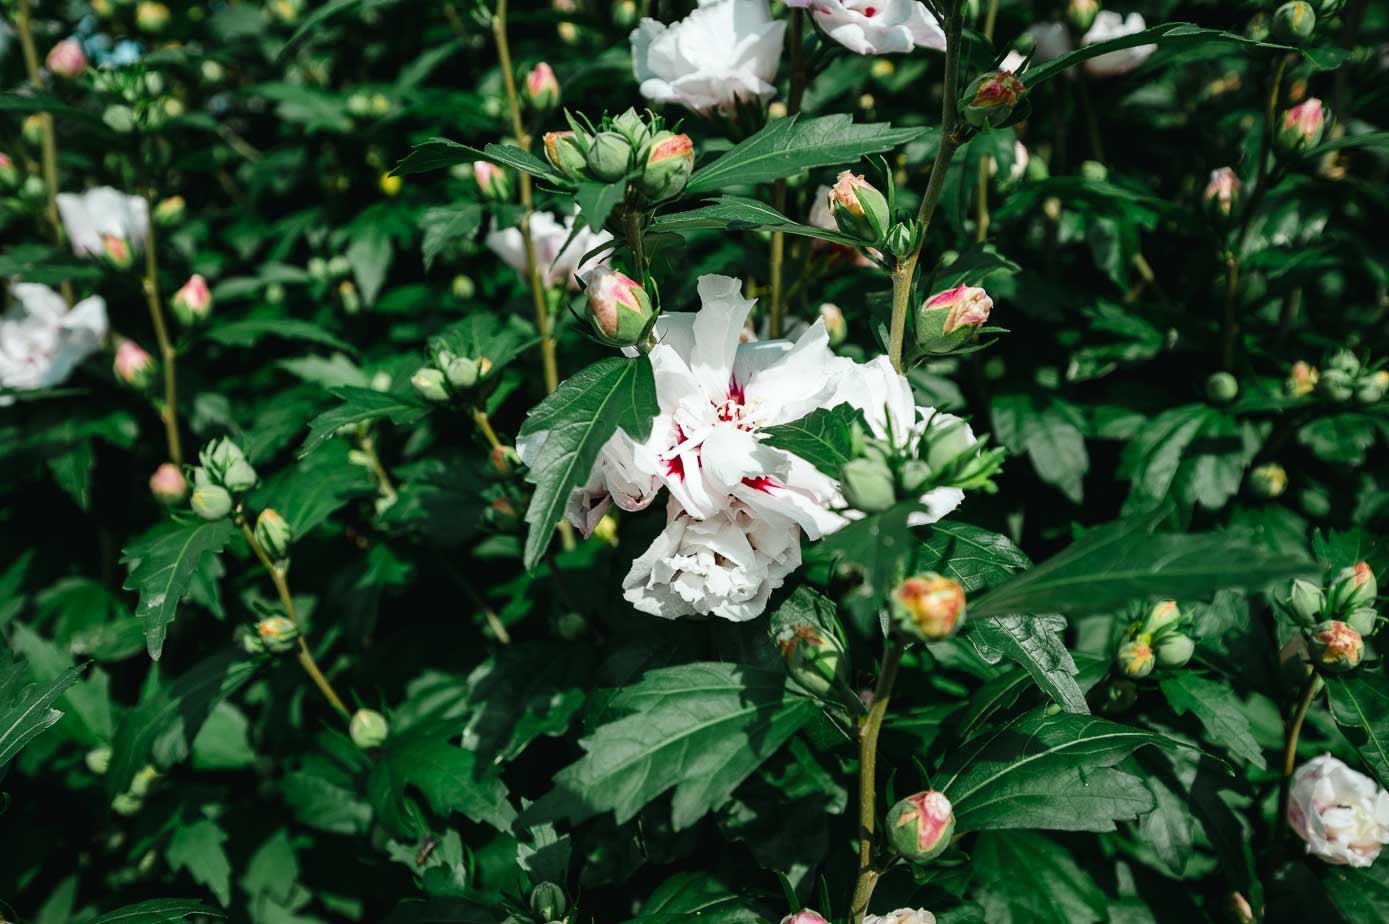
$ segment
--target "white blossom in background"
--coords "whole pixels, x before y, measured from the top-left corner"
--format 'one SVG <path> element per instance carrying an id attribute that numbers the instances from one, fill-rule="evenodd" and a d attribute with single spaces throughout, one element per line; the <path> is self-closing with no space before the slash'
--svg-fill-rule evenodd
<path id="1" fill-rule="evenodd" d="M 763 513 L 754 513 L 736 502 L 708 519 L 692 518 L 672 497 L 665 530 L 632 567 L 623 584 L 625 598 L 639 611 L 669 619 L 697 615 L 712 615 L 740 623 L 761 615 L 771 594 L 800 563 L 800 531 L 792 520 Z"/>
<path id="2" fill-rule="evenodd" d="M 44 285 L 20 283 L 11 288 L 16 302 L 0 319 L 0 387 L 13 390 L 28 390 L 52 387 L 61 384 L 82 361 L 98 349 L 108 329 L 105 301 L 96 295 L 80 302 L 70 310 L 61 295 Z"/>
<path id="3" fill-rule="evenodd" d="M 1146 23 L 1141 13 L 1133 12 L 1126 17 L 1112 10 L 1101 10 L 1096 16 L 1094 23 L 1081 40 L 1083 47 L 1141 32 L 1146 28 Z M 1086 73 L 1094 77 L 1107 77 L 1123 75 L 1137 68 L 1157 48 L 1153 43 L 1111 52 L 1084 61 Z"/>
<path id="4" fill-rule="evenodd" d="M 1307 844 L 1307 852 L 1330 864 L 1366 868 L 1375 861 L 1383 844 L 1389 843 L 1389 794 L 1379 788 L 1371 778 L 1353 770 L 1329 754 L 1324 754 L 1304 764 L 1294 773 L 1287 814 L 1289 825 Z"/>
<path id="5" fill-rule="evenodd" d="M 786 23 L 771 16 L 768 0 L 701 0 L 700 5 L 686 19 L 668 25 L 645 17 L 631 35 L 634 74 L 644 98 L 657 103 L 675 103 L 706 116 L 716 112 L 725 115 L 733 114 L 740 103 L 764 103 L 776 93 L 774 83 L 782 50 Z"/>
<path id="6" fill-rule="evenodd" d="M 1041 65 L 1073 50 L 1073 45 L 1068 27 L 1060 22 L 1033 23 L 1027 30 L 1027 34 L 1034 40 L 1035 44 L 1031 59 L 1032 65 Z M 1004 70 L 1013 70 L 1004 66 Z"/>
<path id="7" fill-rule="evenodd" d="M 118 267 L 127 267 L 133 262 L 134 254 L 143 247 L 149 228 L 148 204 L 143 197 L 126 195 L 110 187 L 98 187 L 81 194 L 63 193 L 56 198 L 64 229 L 77 256 L 105 258 Z"/>
<path id="8" fill-rule="evenodd" d="M 924 909 L 915 909 L 903 908 L 881 915 L 864 915 L 863 924 L 936 924 L 936 918 L 932 913 Z"/>
<path id="9" fill-rule="evenodd" d="M 860 55 L 907 53 L 917 47 L 945 50 L 945 35 L 938 21 L 919 0 L 787 0 L 787 7 L 809 9 L 817 26 L 841 45 Z"/>
<path id="10" fill-rule="evenodd" d="M 542 283 L 547 287 L 566 287 L 571 290 L 578 290 L 578 277 L 607 262 L 604 254 L 590 259 L 581 266 L 579 261 L 591 250 L 612 240 L 612 235 L 605 231 L 595 232 L 586 227 L 574 233 L 575 215 L 568 215 L 561 221 L 549 212 L 538 211 L 531 214 L 530 229 Z M 524 241 L 519 228 L 495 229 L 486 236 L 485 244 L 509 266 L 524 276 L 526 265 Z"/>

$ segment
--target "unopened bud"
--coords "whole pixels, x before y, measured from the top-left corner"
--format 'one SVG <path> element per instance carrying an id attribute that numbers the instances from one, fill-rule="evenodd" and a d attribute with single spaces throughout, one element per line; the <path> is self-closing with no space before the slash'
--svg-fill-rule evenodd
<path id="1" fill-rule="evenodd" d="M 487 161 L 478 161 L 473 163 L 473 175 L 480 193 L 485 200 L 496 202 L 507 202 L 512 198 L 512 183 L 510 173 L 503 168 Z"/>
<path id="2" fill-rule="evenodd" d="M 961 109 L 967 121 L 976 128 L 987 124 L 997 127 L 1008 119 L 1021 98 L 1026 92 L 1026 87 L 1016 75 L 1007 71 L 996 71 L 978 76 L 969 86 L 961 102 Z"/>
<path id="3" fill-rule="evenodd" d="M 1250 472 L 1249 483 L 1252 491 L 1257 496 L 1269 499 L 1275 498 L 1284 493 L 1288 484 L 1288 477 L 1283 467 L 1276 463 L 1269 463 L 1257 467 Z"/>
<path id="4" fill-rule="evenodd" d="M 532 892 L 530 898 L 530 905 L 533 912 L 543 921 L 556 921 L 562 919 L 567 909 L 567 899 L 561 886 L 551 882 L 541 882 Z"/>
<path id="5" fill-rule="evenodd" d="M 1203 193 L 1203 204 L 1208 215 L 1221 220 L 1229 218 L 1239 205 L 1242 184 L 1238 176 L 1232 168 L 1226 166 L 1213 170 Z"/>
<path id="6" fill-rule="evenodd" d="M 557 106 L 560 98 L 560 87 L 553 70 L 547 62 L 540 62 L 526 75 L 524 83 L 524 94 L 526 102 L 537 111 L 547 111 Z"/>
<path id="7" fill-rule="evenodd" d="M 182 501 L 187 491 L 187 485 L 185 477 L 180 468 L 172 463 L 163 463 L 158 467 L 150 478 L 149 485 L 152 495 L 161 503 L 168 505 L 176 504 Z"/>
<path id="8" fill-rule="evenodd" d="M 889 226 L 890 218 L 887 201 L 881 192 L 863 177 L 846 170 L 839 174 L 836 182 L 828 194 L 828 203 L 839 230 L 846 235 L 870 243 L 876 243 L 882 240 Z"/>
<path id="9" fill-rule="evenodd" d="M 588 143 L 586 138 L 573 131 L 546 132 L 543 140 L 546 156 L 552 166 L 562 174 L 572 179 L 582 178 L 587 168 L 586 148 Z"/>
<path id="10" fill-rule="evenodd" d="M 1363 656 L 1364 646 L 1362 635 L 1345 622 L 1338 620 L 1328 620 L 1316 625 L 1309 640 L 1309 650 L 1313 660 L 1321 669 L 1333 673 L 1345 672 L 1358 666 Z"/>
<path id="11" fill-rule="evenodd" d="M 153 219 L 157 226 L 166 227 L 176 225 L 183 219 L 186 209 L 185 199 L 181 196 L 175 195 L 161 200 L 155 207 L 153 211 Z"/>
<path id="12" fill-rule="evenodd" d="M 195 480 L 199 487 L 206 483 L 219 484 L 234 493 L 241 493 L 254 487 L 258 479 L 255 469 L 246 459 L 239 446 L 229 438 L 211 442 L 199 455 L 204 467 L 195 471 Z"/>
<path id="13" fill-rule="evenodd" d="M 631 142 L 622 134 L 616 131 L 600 131 L 590 142 L 586 160 L 589 173 L 596 179 L 602 182 L 614 182 L 625 177 L 630 167 L 633 150 Z"/>
<path id="14" fill-rule="evenodd" d="M 1360 379 L 1356 386 L 1356 399 L 1365 404 L 1375 404 L 1382 400 L 1389 391 L 1389 370 L 1382 369 Z"/>
<path id="15" fill-rule="evenodd" d="M 685 187 L 693 171 L 694 161 L 693 143 L 688 135 L 671 133 L 662 131 L 653 138 L 642 174 L 638 184 L 643 194 L 652 201 L 661 201 L 678 195 Z"/>
<path id="16" fill-rule="evenodd" d="M 389 733 L 388 721 L 379 712 L 369 709 L 360 709 L 355 712 L 350 721 L 349 730 L 350 736 L 355 745 L 364 750 L 378 747 L 385 742 Z"/>
<path id="17" fill-rule="evenodd" d="M 841 489 L 847 503 L 853 508 L 868 514 L 882 513 L 892 508 L 896 503 L 896 489 L 892 471 L 884 461 L 874 458 L 857 458 L 846 463 L 842 468 L 840 477 Z"/>
<path id="18" fill-rule="evenodd" d="M 1299 45 L 1311 36 L 1316 24 L 1316 16 L 1311 6 L 1302 0 L 1293 0 L 1279 6 L 1274 13 L 1271 28 L 1271 32 L 1274 38 L 1281 42 L 1292 45 Z"/>
<path id="19" fill-rule="evenodd" d="M 831 303 L 824 303 L 819 307 L 818 312 L 820 318 L 823 323 L 831 346 L 837 346 L 843 343 L 847 336 L 847 322 L 841 309 L 838 305 Z"/>
<path id="20" fill-rule="evenodd" d="M 1287 606 L 1294 618 L 1303 626 L 1311 626 L 1320 621 L 1326 605 L 1326 599 L 1321 587 L 1317 584 L 1303 579 L 1293 579 Z"/>
<path id="21" fill-rule="evenodd" d="M 919 345 L 929 353 L 948 353 L 960 347 L 981 326 L 988 320 L 993 306 L 992 300 L 982 288 L 962 285 L 936 294 L 923 303 L 917 314 L 916 334 Z"/>
<path id="22" fill-rule="evenodd" d="M 403 187 L 403 177 L 391 173 L 387 171 L 383 171 L 379 176 L 378 181 L 378 187 L 384 195 L 392 197 L 397 196 Z"/>
<path id="23" fill-rule="evenodd" d="M 230 513 L 232 506 L 232 499 L 230 493 L 223 487 L 212 484 L 195 487 L 190 498 L 190 506 L 197 515 L 203 519 L 211 521 L 222 519 Z"/>
<path id="24" fill-rule="evenodd" d="M 1343 569 L 1336 574 L 1331 585 L 1329 612 L 1340 613 L 1363 607 L 1372 607 L 1375 603 L 1378 591 L 1376 576 L 1367 562 L 1361 561 L 1350 567 Z"/>
<path id="25" fill-rule="evenodd" d="M 479 379 L 479 365 L 475 360 L 464 357 L 455 357 L 446 365 L 444 372 L 450 386 L 457 389 L 467 389 L 473 387 Z"/>
<path id="26" fill-rule="evenodd" d="M 1169 632 L 1157 641 L 1155 652 L 1157 665 L 1166 668 L 1179 668 L 1185 666 L 1190 660 L 1194 653 L 1195 643 L 1189 636 L 1179 632 Z"/>
<path id="27" fill-rule="evenodd" d="M 145 389 L 152 381 L 155 370 L 155 362 L 151 355 L 132 340 L 126 339 L 121 341 L 116 351 L 113 366 L 114 374 L 121 382 L 135 389 Z"/>
<path id="28" fill-rule="evenodd" d="M 622 28 L 630 28 L 636 25 L 641 15 L 639 5 L 633 0 L 618 0 L 613 6 L 613 20 L 616 25 Z"/>
<path id="29" fill-rule="evenodd" d="M 210 315 L 213 300 L 210 290 L 204 277 L 194 273 L 174 295 L 171 300 L 171 307 L 177 319 L 185 326 L 192 326 L 204 320 Z"/>
<path id="30" fill-rule="evenodd" d="M 653 314 L 653 309 L 648 295 L 638 282 L 618 271 L 600 267 L 590 274 L 587 281 L 586 298 L 588 318 L 597 337 L 609 346 L 624 347 L 637 344 L 647 329 Z"/>
<path id="31" fill-rule="evenodd" d="M 79 76 L 87 68 L 87 58 L 79 41 L 69 37 L 57 43 L 50 50 L 45 61 L 46 66 L 50 72 L 58 76 L 69 79 Z"/>
<path id="32" fill-rule="evenodd" d="M 1352 609 L 1345 617 L 1344 621 L 1364 638 L 1368 637 L 1374 634 L 1377 628 L 1378 620 L 1377 610 L 1369 606 Z"/>
<path id="33" fill-rule="evenodd" d="M 282 616 L 274 616 L 259 620 L 255 627 L 256 636 L 266 651 L 273 653 L 284 653 L 293 649 L 299 636 L 299 630 L 292 621 Z"/>
<path id="34" fill-rule="evenodd" d="M 277 561 L 287 558 L 289 545 L 293 537 L 292 530 L 289 524 L 278 512 L 271 508 L 265 508 L 258 516 L 254 533 L 256 540 L 271 559 Z"/>
<path id="35" fill-rule="evenodd" d="M 19 173 L 12 160 L 8 155 L 0 152 L 0 189 L 11 189 L 18 183 Z"/>
<path id="36" fill-rule="evenodd" d="M 1304 361 L 1298 361 L 1291 369 L 1286 382 L 1286 389 L 1289 395 L 1295 397 L 1304 397 L 1314 392 L 1319 380 L 1319 373 L 1317 369 Z"/>
<path id="37" fill-rule="evenodd" d="M 1099 0 L 1069 0 L 1066 10 L 1066 16 L 1069 23 L 1076 32 L 1082 34 L 1088 31 L 1094 23 L 1100 8 Z"/>
<path id="38" fill-rule="evenodd" d="M 431 402 L 442 403 L 450 400 L 450 395 L 446 385 L 446 378 L 444 372 L 432 367 L 420 367 L 411 378 L 411 384 L 422 397 Z"/>
<path id="39" fill-rule="evenodd" d="M 1324 135 L 1326 115 L 1321 99 L 1313 97 L 1284 111 L 1276 138 L 1279 150 L 1287 155 L 1301 155 L 1320 143 Z"/>
<path id="40" fill-rule="evenodd" d="M 1182 615 L 1175 601 L 1165 600 L 1159 602 L 1152 607 L 1146 615 L 1142 625 L 1142 632 L 1155 636 L 1179 624 L 1181 620 Z"/>
<path id="41" fill-rule="evenodd" d="M 914 794 L 899 801 L 888 811 L 887 824 L 892 844 L 900 855 L 909 861 L 923 863 L 933 859 L 943 853 L 948 846 L 955 827 L 953 808 L 948 798 L 941 792 L 931 790 Z"/>
<path id="42" fill-rule="evenodd" d="M 1238 381 L 1229 372 L 1217 372 L 1208 377 L 1205 389 L 1208 399 L 1214 403 L 1223 404 L 1232 401 L 1238 394 L 1239 388 Z"/>
<path id="43" fill-rule="evenodd" d="M 899 628 L 912 637 L 926 641 L 937 641 L 950 637 L 963 625 L 966 611 L 966 595 L 961 583 L 930 572 L 904 580 L 892 593 L 892 608 L 894 621 Z"/>
<path id="44" fill-rule="evenodd" d="M 787 915 L 781 919 L 780 924 L 828 924 L 825 918 L 813 910 L 803 909 Z"/>
<path id="45" fill-rule="evenodd" d="M 789 674 L 801 687 L 818 696 L 824 696 L 837 687 L 847 685 L 849 668 L 847 655 L 835 635 L 808 624 L 786 626 L 779 632 L 776 640 Z"/>
<path id="46" fill-rule="evenodd" d="M 102 745 L 90 750 L 85 754 L 85 762 L 89 770 L 95 775 L 101 776 L 107 774 L 114 750 L 109 746 Z"/>
<path id="47" fill-rule="evenodd" d="M 1156 664 L 1155 654 L 1149 642 L 1144 636 L 1124 644 L 1120 647 L 1116 656 L 1116 664 L 1125 676 L 1136 679 L 1147 677 L 1152 671 Z"/>
<path id="48" fill-rule="evenodd" d="M 21 125 L 21 135 L 26 142 L 33 146 L 41 145 L 44 134 L 44 115 L 35 113 L 25 117 Z"/>
<path id="49" fill-rule="evenodd" d="M 896 222 L 888 232 L 885 242 L 886 250 L 900 259 L 906 257 L 914 249 L 917 237 L 915 223 L 903 222 Z"/>
<path id="50" fill-rule="evenodd" d="M 167 25 L 171 16 L 169 8 L 165 4 L 157 2 L 140 2 L 136 9 L 136 24 L 140 30 L 151 33 L 161 33 Z"/>

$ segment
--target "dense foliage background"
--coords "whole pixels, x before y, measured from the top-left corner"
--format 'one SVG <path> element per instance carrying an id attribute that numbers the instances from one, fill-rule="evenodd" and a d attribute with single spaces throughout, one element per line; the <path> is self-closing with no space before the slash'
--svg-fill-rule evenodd
<path id="1" fill-rule="evenodd" d="M 1095 12 L 1085 4 L 977 0 L 936 8 L 953 51 L 857 54 L 806 11 L 769 7 L 787 26 L 768 97 L 702 113 L 642 98 L 629 37 L 642 15 L 673 24 L 693 2 L 488 2 L 7 0 L 0 35 L 0 268 L 14 320 L 25 282 L 50 286 L 68 305 L 97 294 L 108 318 L 69 376 L 25 380 L 29 327 L 0 331 L 0 474 L 0 793 L 0 917 L 25 922 L 159 921 L 215 913 L 237 921 L 771 921 L 804 906 L 841 922 L 893 907 L 930 909 L 940 922 L 1389 919 L 1389 863 L 1344 866 L 1310 855 L 1283 819 L 1293 767 L 1326 752 L 1389 785 L 1389 678 L 1375 649 L 1374 574 L 1386 574 L 1386 350 L 1389 8 L 1366 0 L 1318 0 L 1303 15 L 1264 4 L 1143 0 L 1147 30 L 1100 66 L 1077 47 Z M 612 511 L 587 538 L 539 510 L 536 494 L 565 501 L 613 430 L 650 427 L 649 367 L 594 338 L 571 271 L 609 226 L 611 257 L 666 311 L 698 310 L 697 278 L 716 273 L 743 279 L 757 336 L 827 318 L 838 354 L 860 363 L 890 351 L 894 283 L 911 308 L 960 283 L 988 290 L 992 325 L 942 352 L 906 352 L 916 402 L 960 415 L 1006 455 L 948 519 L 909 531 L 910 499 L 804 548 L 802 565 L 754 620 L 658 619 L 623 599 L 623 576 L 662 529 L 662 513 Z M 543 134 L 649 107 L 693 141 L 695 173 L 682 193 L 653 205 L 619 182 L 571 181 L 541 160 Z M 904 795 L 939 789 L 954 803 L 955 838 L 939 856 L 913 864 L 864 829 Z M 872 237 L 880 267 L 824 219 L 824 190 L 846 168 L 888 191 L 904 238 Z M 903 576 L 942 574 L 969 595 L 960 634 L 907 645 L 888 601 Z M 529 222 L 534 208 L 586 224 L 565 270 L 532 291 L 523 250 L 489 235 Z M 586 464 L 563 476 L 512 449 L 526 416 L 556 387 L 561 391 L 532 419 L 600 425 Z M 961 94 L 1015 49 L 1025 92 L 992 127 L 955 123 L 942 83 L 954 64 Z M 148 203 L 149 232 L 101 228 L 88 255 L 54 195 L 108 186 Z M 830 472 L 861 450 L 847 418 L 818 411 L 812 428 L 771 438 Z M 778 654 L 777 633 L 806 626 L 847 649 L 834 684 L 814 690 L 814 668 Z M 1132 643 L 1170 598 L 1195 657 L 1134 666 Z M 1359 626 L 1351 653 L 1321 636 L 1330 619 Z M 1315 138 L 1284 111 L 1317 98 Z"/>

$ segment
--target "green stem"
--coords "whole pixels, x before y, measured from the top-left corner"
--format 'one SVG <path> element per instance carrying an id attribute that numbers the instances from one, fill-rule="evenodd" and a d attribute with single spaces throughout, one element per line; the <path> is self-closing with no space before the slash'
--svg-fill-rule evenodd
<path id="1" fill-rule="evenodd" d="M 1284 830 L 1290 796 L 1291 777 L 1295 769 L 1298 744 L 1302 727 L 1311 705 L 1322 686 L 1321 676 L 1313 671 L 1304 683 L 1295 711 L 1285 727 L 1283 759 L 1281 772 L 1277 815 L 1273 824 L 1273 841 L 1271 846 L 1269 876 L 1275 874 L 1282 861 L 1283 852 Z"/>
<path id="2" fill-rule="evenodd" d="M 904 643 L 889 641 L 882 660 L 872 702 L 859 734 L 859 871 L 850 910 L 850 924 L 861 924 L 878 878 L 881 874 L 874 861 L 874 833 L 876 818 L 876 760 L 878 739 L 905 648 Z"/>
<path id="3" fill-rule="evenodd" d="M 176 350 L 169 335 L 168 327 L 164 314 L 158 284 L 158 270 L 155 226 L 151 223 L 147 231 L 145 242 L 145 270 L 143 284 L 147 305 L 160 353 L 164 384 L 164 399 L 160 414 L 165 430 L 169 460 L 176 465 L 182 465 L 182 453 L 177 408 Z M 152 214 L 154 195 L 148 197 L 148 207 Z"/>
<path id="4" fill-rule="evenodd" d="M 39 113 L 41 141 L 41 167 L 46 189 L 45 217 L 49 226 L 50 235 L 55 245 L 62 246 L 64 233 L 56 201 L 59 184 L 55 127 L 51 113 Z M 32 33 L 30 0 L 19 0 L 16 20 L 16 24 L 26 68 L 27 75 L 35 90 L 42 89 L 42 79 L 39 61 Z M 69 306 L 74 303 L 74 293 L 71 283 L 65 280 L 60 285 L 61 291 Z"/>
<path id="5" fill-rule="evenodd" d="M 770 257 L 770 295 L 769 336 L 774 339 L 781 336 L 784 324 L 786 301 L 783 285 L 783 276 L 786 242 L 784 232 L 776 231 L 772 233 Z M 791 118 L 799 112 L 805 84 L 805 72 L 802 52 L 803 38 L 803 11 L 798 8 L 791 10 L 790 27 L 790 84 L 786 117 Z M 777 212 L 785 214 L 787 191 L 787 183 L 783 178 L 775 183 L 773 189 L 773 205 Z"/>

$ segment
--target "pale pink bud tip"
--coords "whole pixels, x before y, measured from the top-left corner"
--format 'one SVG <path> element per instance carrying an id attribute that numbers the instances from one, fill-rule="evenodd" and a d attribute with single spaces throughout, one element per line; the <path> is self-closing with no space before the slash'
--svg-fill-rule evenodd
<path id="1" fill-rule="evenodd" d="M 825 918 L 816 912 L 806 909 L 802 910 L 786 916 L 782 918 L 780 924 L 828 924 Z"/>
<path id="2" fill-rule="evenodd" d="M 653 146 L 647 162 L 653 164 L 672 159 L 686 159 L 693 163 L 694 156 L 693 149 L 693 143 L 689 136 L 684 134 L 678 134 L 670 137 Z"/>
<path id="3" fill-rule="evenodd" d="M 1320 129 L 1324 118 L 1323 105 L 1321 100 L 1317 98 L 1310 98 L 1302 103 L 1288 109 L 1284 114 L 1284 127 L 1296 129 L 1301 134 L 1310 136 Z"/>
<path id="4" fill-rule="evenodd" d="M 123 340 L 117 348 L 114 364 L 114 371 L 121 380 L 129 384 L 135 384 L 141 381 L 153 364 L 152 356 L 132 340 Z"/>
<path id="5" fill-rule="evenodd" d="M 558 91 L 558 82 L 555 74 L 549 63 L 541 62 L 531 70 L 526 79 L 528 92 L 533 96 L 537 96 L 546 91 Z"/>
<path id="6" fill-rule="evenodd" d="M 912 807 L 912 812 L 904 812 L 897 822 L 900 827 L 915 821 L 918 823 L 917 836 L 919 850 L 928 850 L 937 844 L 943 834 L 953 821 L 953 808 L 951 802 L 943 793 L 932 790 L 910 796 L 903 800 Z"/>
<path id="7" fill-rule="evenodd" d="M 49 71 L 65 78 L 73 78 L 82 73 L 87 67 L 87 59 L 80 43 L 75 39 L 70 38 L 59 42 L 50 49 L 45 62 Z"/>
<path id="8" fill-rule="evenodd" d="M 942 330 L 946 335 L 964 327 L 979 327 L 988 320 L 993 304 L 991 299 L 982 288 L 962 284 L 954 288 L 937 294 L 931 297 L 926 304 L 926 310 L 949 310 Z"/>
<path id="9" fill-rule="evenodd" d="M 1353 582 L 1355 587 L 1360 587 L 1373 580 L 1375 577 L 1371 568 L 1366 561 L 1359 561 L 1353 567 Z"/>
<path id="10" fill-rule="evenodd" d="M 831 206 L 837 205 L 845 209 L 855 216 L 864 216 L 864 209 L 856 191 L 860 189 L 871 189 L 872 187 L 863 175 L 854 175 L 851 171 L 845 170 L 839 174 L 836 182 L 830 192 Z"/>
<path id="11" fill-rule="evenodd" d="M 479 188 L 488 189 L 502 174 L 502 169 L 489 161 L 475 161 L 473 165 L 474 176 Z"/>
<path id="12" fill-rule="evenodd" d="M 164 463 L 159 466 L 149 480 L 149 484 L 152 495 L 164 503 L 176 503 L 182 499 L 186 491 L 186 480 L 179 467 L 171 463 Z"/>
<path id="13" fill-rule="evenodd" d="M 200 316 L 205 314 L 211 303 L 211 292 L 204 277 L 199 274 L 194 274 L 187 281 L 175 294 L 174 299 L 188 309 L 193 315 Z"/>

